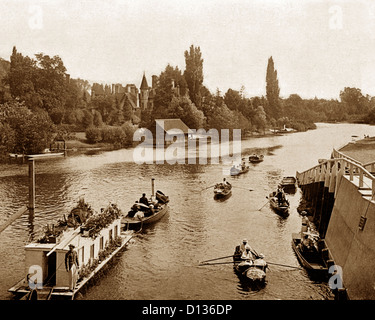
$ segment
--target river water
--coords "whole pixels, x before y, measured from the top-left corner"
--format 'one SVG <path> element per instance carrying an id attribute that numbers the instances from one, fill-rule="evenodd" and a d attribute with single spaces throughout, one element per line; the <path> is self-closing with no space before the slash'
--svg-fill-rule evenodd
<path id="1" fill-rule="evenodd" d="M 7 290 L 24 275 L 24 246 L 30 239 L 35 238 L 46 224 L 55 222 L 70 211 L 81 196 L 98 211 L 110 202 L 117 203 L 125 212 L 143 192 L 151 193 L 151 178 L 155 178 L 155 188 L 170 196 L 170 213 L 154 225 L 140 232 L 101 277 L 77 299 L 154 299 L 207 300 L 318 299 L 332 299 L 327 284 L 311 281 L 304 270 L 273 266 L 267 273 L 267 285 L 259 290 L 253 290 L 240 281 L 230 264 L 199 267 L 199 261 L 230 255 L 243 238 L 247 238 L 254 249 L 263 253 L 268 261 L 295 266 L 299 266 L 291 246 L 291 233 L 300 231 L 301 217 L 296 211 L 301 195 L 299 190 L 289 197 L 291 204 L 290 216 L 284 218 L 274 213 L 266 202 L 266 196 L 275 189 L 283 176 L 295 175 L 296 171 L 303 171 L 317 164 L 319 158 L 329 158 L 333 147 L 337 148 L 352 140 L 352 136 L 375 135 L 375 128 L 367 125 L 353 124 L 317 124 L 317 130 L 274 136 L 247 139 L 242 142 L 242 157 L 259 151 L 265 154 L 264 162 L 254 165 L 250 164 L 250 172 L 237 177 L 226 176 L 233 186 L 233 195 L 224 201 L 214 201 L 212 185 L 222 180 L 225 172 L 222 164 L 144 164 L 140 165 L 133 162 L 133 148 L 106 152 L 96 151 L 69 154 L 64 158 L 36 161 L 36 211 L 33 217 L 24 215 L 0 234 L 0 300 L 12 299 Z M 28 203 L 28 164 L 8 163 L 0 165 L 0 222 L 4 221 L 20 207 Z"/>

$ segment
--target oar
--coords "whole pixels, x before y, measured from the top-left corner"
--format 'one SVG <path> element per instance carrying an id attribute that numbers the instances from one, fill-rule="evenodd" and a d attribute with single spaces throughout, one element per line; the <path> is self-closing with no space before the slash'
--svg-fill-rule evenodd
<path id="1" fill-rule="evenodd" d="M 284 267 L 288 267 L 297 269 L 301 270 L 303 268 L 294 266 L 282 264 L 270 262 L 267 261 L 267 264 L 275 265 Z"/>
<path id="2" fill-rule="evenodd" d="M 257 210 L 260 211 L 267 203 L 268 205 L 268 200 L 260 209 Z M 268 199 L 268 196 L 265 197 Z"/>
<path id="3" fill-rule="evenodd" d="M 226 256 L 212 259 L 199 262 L 202 263 L 200 264 L 208 262 L 222 259 L 232 257 L 236 257 L 241 255 L 229 255 L 231 256 Z"/>
<path id="4" fill-rule="evenodd" d="M 209 263 L 202 263 L 197 266 L 208 266 L 212 265 L 227 264 L 231 264 L 240 263 L 238 262 L 233 261 L 231 262 L 225 262 Z"/>
<path id="5" fill-rule="evenodd" d="M 255 191 L 253 189 L 249 189 L 241 187 L 235 186 L 232 187 L 237 188 L 249 191 L 252 192 L 250 191 Z"/>
<path id="6" fill-rule="evenodd" d="M 215 186 L 216 185 L 212 185 L 212 186 L 207 187 L 201 190 L 200 192 L 201 192 L 207 189 Z"/>

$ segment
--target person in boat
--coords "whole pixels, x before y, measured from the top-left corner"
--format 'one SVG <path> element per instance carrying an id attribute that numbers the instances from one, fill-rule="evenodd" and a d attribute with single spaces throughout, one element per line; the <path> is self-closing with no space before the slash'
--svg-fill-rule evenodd
<path id="1" fill-rule="evenodd" d="M 247 248 L 251 249 L 250 244 L 249 246 L 248 241 L 247 239 L 243 239 L 242 244 L 241 242 L 240 247 L 239 249 L 241 254 L 243 254 L 246 250 Z"/>
<path id="2" fill-rule="evenodd" d="M 147 206 L 149 206 L 149 202 L 147 198 L 145 193 L 143 193 L 141 198 L 139 199 L 139 203 L 141 203 Z"/>
<path id="3" fill-rule="evenodd" d="M 243 252 L 241 256 L 241 260 L 248 261 L 254 260 L 253 259 L 253 257 L 250 247 L 246 247 L 245 251 Z"/>
<path id="4" fill-rule="evenodd" d="M 282 185 L 279 185 L 277 191 L 276 196 L 278 200 L 278 203 L 279 205 L 284 204 L 284 203 L 286 200 L 284 192 L 281 186 Z"/>
<path id="5" fill-rule="evenodd" d="M 225 179 L 227 178 L 223 178 L 223 183 L 221 184 L 225 187 L 223 188 L 230 187 L 231 187 L 231 184 Z"/>
<path id="6" fill-rule="evenodd" d="M 65 258 L 65 263 L 66 271 L 68 272 L 69 276 L 69 291 L 73 291 L 76 285 L 77 279 L 77 268 L 79 267 L 78 256 L 76 251 L 74 250 L 75 246 L 71 243 L 69 246 L 69 251 L 66 253 Z"/>
<path id="7" fill-rule="evenodd" d="M 128 217 L 133 218 L 138 211 L 139 209 L 138 201 L 136 201 L 131 208 L 127 215 Z"/>

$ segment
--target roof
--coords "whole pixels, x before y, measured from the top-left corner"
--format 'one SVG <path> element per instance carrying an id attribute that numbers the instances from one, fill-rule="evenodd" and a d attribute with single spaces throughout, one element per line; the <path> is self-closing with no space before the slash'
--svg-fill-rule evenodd
<path id="1" fill-rule="evenodd" d="M 141 84 L 140 89 L 148 89 L 149 87 L 147 83 L 147 81 L 144 73 Z"/>
<path id="2" fill-rule="evenodd" d="M 166 131 L 169 131 L 169 133 L 179 133 L 176 129 L 180 130 L 185 134 L 187 134 L 191 132 L 191 131 L 187 125 L 180 119 L 179 118 L 177 119 L 155 119 L 156 124 L 163 128 L 165 132 Z"/>

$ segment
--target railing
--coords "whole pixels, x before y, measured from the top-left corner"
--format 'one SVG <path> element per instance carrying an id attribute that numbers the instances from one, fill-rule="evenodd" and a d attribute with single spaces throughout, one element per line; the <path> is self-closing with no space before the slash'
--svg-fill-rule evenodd
<path id="1" fill-rule="evenodd" d="M 315 166 L 301 173 L 297 172 L 296 176 L 300 185 L 308 184 L 314 182 L 324 181 L 330 192 L 337 192 L 337 182 L 339 177 L 343 175 L 348 175 L 350 181 L 354 181 L 354 177 L 358 177 L 358 187 L 363 189 L 365 184 L 371 191 L 371 200 L 375 200 L 375 176 L 370 173 L 364 166 L 357 161 L 353 161 L 347 157 L 338 158 L 334 157 L 340 153 L 336 153 L 333 157 L 333 159 L 326 160 Z M 364 182 L 365 177 L 369 179 L 369 183 Z M 371 163 L 373 166 L 375 163 Z"/>
<path id="2" fill-rule="evenodd" d="M 359 165 L 360 165 L 367 170 L 372 173 L 375 173 L 375 161 L 373 161 L 363 164 L 361 162 L 350 157 L 335 149 L 333 149 L 332 154 L 332 158 L 344 158 L 352 161 L 353 162 L 358 164 Z"/>

